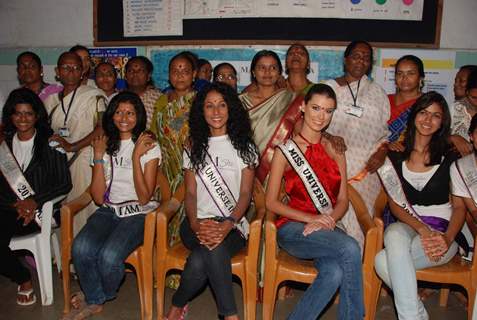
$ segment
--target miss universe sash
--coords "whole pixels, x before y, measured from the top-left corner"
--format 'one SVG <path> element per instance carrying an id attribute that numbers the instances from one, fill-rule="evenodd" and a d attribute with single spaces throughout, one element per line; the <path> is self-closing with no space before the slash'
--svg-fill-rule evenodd
<path id="1" fill-rule="evenodd" d="M 206 156 L 204 160 L 204 166 L 196 172 L 197 175 L 203 184 L 219 210 L 220 216 L 217 217 L 229 217 L 233 212 L 237 203 L 234 196 L 208 152 L 206 152 Z M 240 221 L 236 223 L 236 227 L 245 239 L 247 239 L 249 232 L 249 224 L 246 218 L 242 217 Z M 189 158 L 190 158 L 189 150 L 185 149 Z"/>
<path id="2" fill-rule="evenodd" d="M 111 176 L 109 185 L 104 195 L 104 202 L 103 206 L 113 210 L 118 217 L 121 218 L 129 217 L 141 214 L 146 214 L 156 209 L 159 205 L 158 201 L 150 200 L 146 205 L 142 205 L 136 200 L 130 200 L 119 203 L 115 203 L 111 202 L 109 197 L 113 181 L 114 173 L 112 157 L 109 158 L 111 159 L 110 164 Z"/>
<path id="3" fill-rule="evenodd" d="M 439 217 L 429 216 L 419 216 L 407 199 L 402 186 L 401 181 L 393 165 L 387 156 L 384 163 L 377 171 L 383 185 L 387 193 L 395 203 L 403 209 L 407 213 L 419 221 L 431 227 L 431 228 L 440 232 L 446 232 L 449 221 Z"/>
<path id="4" fill-rule="evenodd" d="M 456 165 L 457 170 L 463 181 L 470 195 L 475 203 L 477 203 L 477 167 L 475 161 L 475 157 L 474 152 L 470 154 L 457 160 Z"/>
<path id="5" fill-rule="evenodd" d="M 330 214 L 333 208 L 332 203 L 324 188 L 321 184 L 318 178 L 312 168 L 299 148 L 293 140 L 289 139 L 288 141 L 278 146 L 290 164 L 296 172 L 302 181 L 310 197 L 318 212 L 326 214 Z"/>
<path id="6" fill-rule="evenodd" d="M 7 181 L 10 187 L 16 195 L 20 200 L 24 200 L 31 196 L 35 196 L 35 193 L 24 176 L 15 158 L 7 144 L 4 140 L 0 145 L 0 170 Z M 35 222 L 41 227 L 42 211 L 38 209 L 35 212 Z M 56 226 L 56 222 L 52 217 L 52 226 Z"/>

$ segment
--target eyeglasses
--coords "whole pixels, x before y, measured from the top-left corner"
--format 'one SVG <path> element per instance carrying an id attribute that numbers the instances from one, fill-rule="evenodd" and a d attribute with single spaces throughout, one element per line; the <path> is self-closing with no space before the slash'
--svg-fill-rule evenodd
<path id="1" fill-rule="evenodd" d="M 77 72 L 81 70 L 81 66 L 77 65 L 70 65 L 64 64 L 57 67 L 62 71 L 67 72 Z"/>
<path id="2" fill-rule="evenodd" d="M 220 74 L 216 76 L 216 81 L 232 81 L 237 79 L 237 77 L 235 75 L 231 74 Z"/>

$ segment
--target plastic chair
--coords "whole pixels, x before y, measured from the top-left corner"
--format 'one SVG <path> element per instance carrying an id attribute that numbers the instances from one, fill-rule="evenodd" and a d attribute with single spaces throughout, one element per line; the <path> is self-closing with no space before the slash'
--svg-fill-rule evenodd
<path id="1" fill-rule="evenodd" d="M 461 286 L 467 291 L 468 297 L 468 319 L 471 319 L 477 288 L 477 263 L 475 258 L 472 262 L 463 260 L 459 255 L 457 255 L 446 264 L 440 266 L 418 270 L 416 272 L 416 276 L 417 280 L 431 282 L 447 284 L 456 284 Z M 383 207 L 387 201 L 387 196 L 383 189 L 375 202 L 375 209 L 378 210 Z M 447 306 L 447 301 L 449 293 L 449 288 L 441 288 L 440 291 L 439 305 L 443 307 Z M 376 305 L 379 298 L 379 293 L 382 285 L 382 281 L 379 277 L 378 282 L 378 288 L 373 291 L 373 300 L 375 300 L 374 309 L 376 308 Z M 474 257 L 477 255 L 477 246 L 474 245 Z M 477 238 L 474 234 L 474 244 L 476 244 Z"/>
<path id="2" fill-rule="evenodd" d="M 259 181 L 255 179 L 253 194 L 255 204 L 256 214 L 250 225 L 250 231 L 247 246 L 232 258 L 232 273 L 240 278 L 242 286 L 244 309 L 244 319 L 251 320 L 256 320 L 256 315 L 258 272 L 258 261 L 263 218 L 265 214 L 265 206 L 264 191 L 262 186 Z M 166 276 L 169 270 L 183 270 L 187 258 L 190 252 L 182 243 L 178 243 L 171 247 L 168 245 L 167 229 L 168 223 L 177 211 L 184 199 L 185 187 L 181 185 L 169 202 L 164 205 L 158 213 L 157 218 L 156 258 L 157 304 L 157 319 L 163 319 L 164 311 L 165 283 Z"/>
<path id="3" fill-rule="evenodd" d="M 267 210 L 265 221 L 265 272 L 263 306 L 263 320 L 269 320 L 273 319 L 277 291 L 281 283 L 288 280 L 311 284 L 317 276 L 317 270 L 313 265 L 312 261 L 298 259 L 288 254 L 283 250 L 279 250 L 277 243 L 277 229 L 275 225 L 276 214 Z M 374 291 L 377 288 L 379 279 L 374 270 L 374 258 L 382 243 L 383 226 L 381 221 L 377 219 L 373 221 L 361 197 L 358 193 L 352 186 L 348 184 L 348 193 L 351 204 L 356 212 L 357 218 L 365 237 L 363 260 L 363 279 L 364 301 L 366 314 L 364 319 L 374 319 L 373 306 Z"/>
<path id="4" fill-rule="evenodd" d="M 9 245 L 11 250 L 27 250 L 32 252 L 36 263 L 36 267 L 38 276 L 41 295 L 41 299 L 42 305 L 51 305 L 54 301 L 53 291 L 51 248 L 50 241 L 54 242 L 53 243 L 54 252 L 56 252 L 55 243 L 56 241 L 56 248 L 58 248 L 58 240 L 55 234 L 51 232 L 51 222 L 53 211 L 53 204 L 59 202 L 67 196 L 65 194 L 50 201 L 45 202 L 42 207 L 42 223 L 41 232 L 31 234 L 12 238 Z M 56 256 L 57 264 L 59 260 L 59 256 Z"/>
<path id="5" fill-rule="evenodd" d="M 141 306 L 141 319 L 146 320 L 152 319 L 152 312 L 153 308 L 152 304 L 153 282 L 152 273 L 153 250 L 157 209 L 147 215 L 145 220 L 144 237 L 143 245 L 140 246 L 128 256 L 125 263 L 133 267 L 136 273 Z M 70 294 L 70 274 L 71 250 L 73 239 L 73 221 L 75 214 L 88 205 L 93 200 L 88 189 L 81 196 L 65 205 L 61 208 L 62 228 L 62 254 L 63 276 L 64 307 L 63 312 L 68 313 L 71 307 Z M 158 171 L 156 181 L 156 192 L 158 188 L 161 195 L 161 202 L 168 202 L 171 195 L 170 189 L 167 180 L 160 170 Z"/>

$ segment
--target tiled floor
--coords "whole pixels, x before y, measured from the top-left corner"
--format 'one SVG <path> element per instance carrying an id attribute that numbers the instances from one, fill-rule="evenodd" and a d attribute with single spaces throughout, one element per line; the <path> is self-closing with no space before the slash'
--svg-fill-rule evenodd
<path id="1" fill-rule="evenodd" d="M 42 320 L 59 319 L 62 313 L 63 303 L 63 297 L 61 285 L 61 280 L 55 271 L 54 276 L 54 288 L 55 300 L 53 305 L 43 307 L 37 302 L 34 306 L 22 307 L 16 305 L 15 298 L 16 285 L 4 277 L 0 277 L 0 320 L 25 320 L 29 319 Z M 128 274 L 115 300 L 106 303 L 103 313 L 90 319 L 97 320 L 113 320 L 140 319 L 140 310 L 135 278 L 134 274 Z M 450 296 L 448 305 L 445 309 L 438 306 L 438 295 L 436 294 L 424 302 L 432 320 L 462 320 L 467 319 L 465 308 L 452 293 Z M 217 319 L 215 303 L 209 289 L 206 290 L 190 303 L 188 320 L 203 319 Z M 275 311 L 275 319 L 285 319 L 303 292 L 301 289 L 294 289 L 292 298 L 282 301 L 278 301 Z M 385 320 L 396 319 L 391 299 L 388 295 L 380 299 L 376 319 Z M 320 319 L 327 320 L 336 319 L 336 305 L 331 305 Z M 240 285 L 236 284 L 234 288 L 240 315 L 242 318 L 242 297 Z M 171 300 L 172 290 L 166 289 L 166 310 Z M 261 305 L 257 304 L 257 319 L 261 319 Z M 77 283 L 73 280 L 73 289 L 78 289 Z M 36 290 L 39 299 L 39 290 L 35 282 Z"/>

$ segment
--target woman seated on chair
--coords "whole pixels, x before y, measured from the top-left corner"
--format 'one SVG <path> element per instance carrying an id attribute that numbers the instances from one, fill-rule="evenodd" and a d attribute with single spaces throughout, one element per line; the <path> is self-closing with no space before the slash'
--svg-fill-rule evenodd
<path id="1" fill-rule="evenodd" d="M 82 291 L 73 295 L 71 299 L 73 309 L 64 319 L 83 319 L 101 311 L 105 302 L 114 298 L 124 275 L 124 261 L 143 241 L 145 215 L 157 207 L 157 203 L 151 199 L 155 190 L 157 169 L 161 158 L 161 153 L 153 135 L 146 132 L 146 111 L 139 96 L 131 92 L 122 92 L 113 98 L 106 111 L 103 120 L 104 136 L 98 136 L 93 141 L 93 173 L 90 191 L 94 202 L 101 206 L 89 219 L 87 223 L 74 240 L 72 250 L 73 261 Z"/>
<path id="2" fill-rule="evenodd" d="M 30 272 L 19 261 L 9 247 L 12 236 L 24 235 L 39 231 L 40 227 L 36 221 L 36 210 L 41 208 L 43 204 L 63 194 L 67 194 L 71 189 L 71 180 L 65 155 L 48 146 L 48 139 L 53 133 L 48 123 L 48 116 L 41 100 L 34 92 L 26 88 L 21 88 L 11 92 L 3 109 L 2 121 L 3 125 L 0 140 L 1 144 L 0 159 L 2 163 L 0 170 L 0 213 L 2 221 L 0 225 L 0 273 L 18 284 L 16 300 L 18 305 L 32 305 L 36 300 L 33 290 Z M 14 192 L 15 185 L 8 182 L 5 175 L 17 181 L 23 181 L 31 187 L 30 196 Z M 59 216 L 59 204 L 55 204 L 54 208 L 55 216 Z M 10 167 L 7 171 L 3 168 L 6 164 Z M 8 159 L 7 155 L 14 157 Z"/>
<path id="3" fill-rule="evenodd" d="M 185 306 L 208 282 L 214 292 L 218 307 L 218 313 L 226 319 L 238 319 L 237 311 L 232 286 L 231 258 L 245 246 L 248 233 L 248 223 L 244 215 L 250 203 L 254 176 L 254 169 L 258 163 L 258 150 L 252 139 L 252 132 L 249 118 L 236 93 L 228 84 L 214 83 L 200 92 L 192 106 L 189 119 L 190 135 L 190 146 L 184 150 L 185 186 L 186 191 L 185 204 L 187 217 L 181 225 L 180 234 L 184 245 L 191 251 L 182 274 L 180 285 L 172 299 L 172 306 L 167 314 L 167 319 L 172 320 L 180 319 L 183 315 Z"/>
<path id="4" fill-rule="evenodd" d="M 336 106 L 336 97 L 332 88 L 324 84 L 317 84 L 312 86 L 306 95 L 300 110 L 304 113 L 303 125 L 298 135 L 278 147 L 274 153 L 266 196 L 267 209 L 279 215 L 276 224 L 278 228 L 277 240 L 280 247 L 296 258 L 313 260 L 315 266 L 319 272 L 317 277 L 304 294 L 288 319 L 316 319 L 329 302 L 339 287 L 340 294 L 338 319 L 362 319 L 364 312 L 360 248 L 357 242 L 337 227 L 341 218 L 347 210 L 348 205 L 346 169 L 346 157 L 335 150 L 329 140 L 322 136 L 322 132 L 329 124 Z M 279 196 L 282 176 L 285 180 L 285 190 L 289 198 L 288 204 L 283 204 Z"/>
<path id="5" fill-rule="evenodd" d="M 422 302 L 418 297 L 417 292 L 416 270 L 445 264 L 456 254 L 458 247 L 455 239 L 461 240 L 459 232 L 464 222 L 465 212 L 463 206 L 454 206 L 449 202 L 450 186 L 449 168 L 457 156 L 450 148 L 448 141 L 450 130 L 450 113 L 445 99 L 438 93 L 431 91 L 418 98 L 411 110 L 404 139 L 405 152 L 390 152 L 383 166 L 377 171 L 390 200 L 389 204 L 391 211 L 399 221 L 388 226 L 384 235 L 384 248 L 375 258 L 376 271 L 381 278 L 394 292 L 394 299 L 399 319 L 429 319 L 428 315 Z"/>

